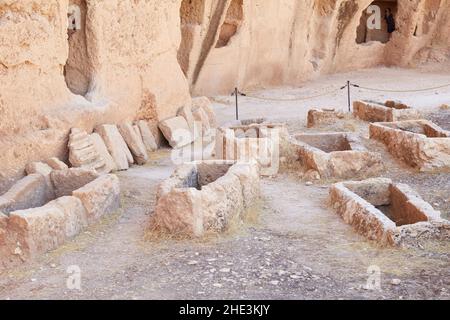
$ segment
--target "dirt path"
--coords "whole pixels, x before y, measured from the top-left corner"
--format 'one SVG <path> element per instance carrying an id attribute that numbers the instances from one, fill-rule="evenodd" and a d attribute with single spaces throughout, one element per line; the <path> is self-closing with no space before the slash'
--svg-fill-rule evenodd
<path id="1" fill-rule="evenodd" d="M 225 235 L 195 241 L 146 238 L 146 227 L 154 206 L 157 185 L 171 174 L 174 168 L 168 151 L 161 151 L 152 155 L 151 163 L 119 174 L 122 191 L 122 209 L 85 232 L 63 247 L 42 257 L 36 262 L 0 275 L 0 299 L 246 299 L 352 299 L 356 298 L 395 299 L 450 299 L 450 243 L 424 243 L 422 249 L 382 249 L 355 234 L 327 205 L 328 184 L 308 186 L 293 173 L 284 173 L 275 178 L 262 179 L 263 202 L 257 220 L 232 229 Z M 390 156 L 381 145 L 366 140 L 367 145 L 382 153 L 388 168 L 384 175 L 410 184 L 421 192 L 426 200 L 437 205 L 448 214 L 450 207 L 450 175 L 417 175 Z M 275 118 L 288 118 L 292 132 L 305 130 L 303 122 L 307 108 L 306 104 L 294 109 L 292 105 L 278 106 Z M 81 272 L 81 290 L 69 290 L 66 284 L 69 266 L 78 266 Z M 369 266 L 381 271 L 381 291 L 365 290 Z M 275 106 L 247 103 L 244 107 L 244 113 L 249 116 L 270 116 L 269 109 Z M 230 106 L 216 105 L 220 118 L 224 121 L 233 116 Z M 368 129 L 359 123 L 352 123 L 352 129 L 366 135 Z M 381 69 L 375 78 L 382 79 L 390 70 Z M 442 82 L 442 78 L 425 75 L 437 82 Z M 411 75 L 410 80 L 418 78 L 410 71 L 401 71 Z M 391 284 L 392 279 L 401 279 L 400 284 Z M 334 105 L 334 99 L 327 99 L 327 105 Z M 434 99 L 429 108 L 437 108 Z M 439 120 L 446 124 L 446 119 L 439 116 Z M 325 86 L 330 79 L 321 81 Z M 438 104 L 445 100 L 441 95 Z M 311 86 L 319 86 L 320 80 Z"/>
<path id="2" fill-rule="evenodd" d="M 22 267 L 0 277 L 0 299 L 26 298 L 53 299 L 128 299 L 253 298 L 257 299 L 388 298 L 450 298 L 449 244 L 433 246 L 424 250 L 409 250 L 379 249 L 354 233 L 326 204 L 327 186 L 309 186 L 287 174 L 262 181 L 264 201 L 257 223 L 245 225 L 222 236 L 199 241 L 145 240 L 145 229 L 154 200 L 157 183 L 171 174 L 172 167 L 166 152 L 152 165 L 133 169 L 120 174 L 123 196 L 123 210 L 78 237 L 62 248 L 43 257 L 32 265 Z M 364 289 L 368 277 L 367 268 L 374 265 L 382 271 L 381 291 L 369 291 Z M 82 290 L 67 290 L 66 283 L 68 277 L 67 268 L 73 265 L 80 266 Z M 394 277 L 403 280 L 399 286 L 389 284 Z"/>

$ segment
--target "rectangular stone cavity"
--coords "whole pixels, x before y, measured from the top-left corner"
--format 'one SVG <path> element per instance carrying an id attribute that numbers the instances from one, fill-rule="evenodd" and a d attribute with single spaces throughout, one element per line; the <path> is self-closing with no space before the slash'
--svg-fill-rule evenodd
<path id="1" fill-rule="evenodd" d="M 363 177 L 375 176 L 384 168 L 380 154 L 367 151 L 355 135 L 348 133 L 319 133 L 315 134 L 300 134 L 295 136 L 290 140 L 291 148 L 296 156 L 304 168 L 308 171 L 312 170 L 317 171 L 318 176 L 323 179 L 337 178 L 342 179 L 358 176 Z"/>
<path id="2" fill-rule="evenodd" d="M 414 121 L 406 121 L 387 123 L 376 123 L 370 124 L 370 138 L 377 140 L 385 144 L 392 155 L 409 165 L 422 171 L 435 171 L 450 170 L 450 132 L 442 129 L 430 121 L 424 120 L 416 120 Z"/>
<path id="3" fill-rule="evenodd" d="M 390 179 L 378 178 L 361 181 L 354 181 L 339 183 L 332 186 L 330 190 L 330 203 L 337 212 L 343 218 L 345 222 L 353 226 L 357 232 L 371 240 L 377 241 L 384 245 L 397 245 L 402 242 L 402 238 L 405 233 L 404 230 L 412 230 L 415 228 L 423 228 L 423 223 L 428 223 L 430 228 L 433 229 L 436 223 L 449 226 L 447 222 L 440 218 L 440 212 L 436 211 L 415 192 L 408 186 L 404 184 L 395 184 Z"/>
<path id="4" fill-rule="evenodd" d="M 0 197 L 0 209 L 3 213 L 8 214 L 13 211 L 26 209 L 34 207 L 38 207 L 43 205 L 52 199 L 53 191 L 47 182 L 45 177 L 40 174 L 31 174 L 21 179 L 9 189 L 10 190 Z"/>
<path id="5" fill-rule="evenodd" d="M 405 104 L 393 101 L 388 101 L 384 104 L 376 102 L 368 101 L 355 101 L 353 104 L 353 112 L 354 116 L 362 120 L 372 122 L 389 122 L 418 119 L 421 119 L 422 117 L 419 111 L 411 108 L 406 105 Z"/>
<path id="6" fill-rule="evenodd" d="M 323 134 L 319 133 L 317 134 L 299 134 L 295 136 L 296 139 L 305 143 L 313 147 L 321 150 L 327 153 L 338 151 L 348 151 L 353 149 L 348 138 L 346 134 L 336 133 L 325 133 Z"/>
<path id="7" fill-rule="evenodd" d="M 48 181 L 41 174 L 32 174 L 21 180 L 8 191 L 0 200 L 0 269 L 12 266 L 41 254 L 55 249 L 68 239 L 77 235 L 88 225 L 105 214 L 115 211 L 120 206 L 119 197 L 120 190 L 118 178 L 114 175 L 99 176 L 95 170 L 76 168 L 63 170 L 56 170 L 51 173 L 51 183 L 55 185 L 58 198 L 54 200 L 55 192 L 48 194 Z M 6 216 L 2 213 L 11 213 Z M 73 193 L 73 197 L 68 195 Z"/>
<path id="8" fill-rule="evenodd" d="M 242 218 L 246 212 L 257 204 L 260 194 L 258 165 L 254 162 L 250 163 L 236 163 L 232 161 L 203 161 L 186 164 L 178 167 L 171 177 L 162 183 L 158 189 L 157 204 L 151 225 L 154 229 L 176 234 L 200 237 L 209 231 L 216 232 L 223 232 L 229 225 L 231 220 L 235 218 Z"/>
<path id="9" fill-rule="evenodd" d="M 261 167 L 261 174 L 266 176 L 277 175 L 279 168 L 280 145 L 284 142 L 288 140 L 288 133 L 284 124 L 268 123 L 260 124 L 240 125 L 228 127 L 224 127 L 217 129 L 216 138 L 216 159 L 244 161 L 256 160 Z"/>

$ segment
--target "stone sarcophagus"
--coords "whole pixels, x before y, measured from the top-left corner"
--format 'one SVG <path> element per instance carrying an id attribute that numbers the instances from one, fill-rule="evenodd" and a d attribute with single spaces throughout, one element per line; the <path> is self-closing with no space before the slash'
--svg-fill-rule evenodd
<path id="1" fill-rule="evenodd" d="M 321 179 L 344 179 L 356 177 L 368 177 L 378 175 L 384 168 L 380 154 L 368 151 L 360 142 L 356 136 L 350 133 L 314 133 L 310 134 L 298 134 L 290 139 L 291 149 L 295 149 L 298 160 L 307 171 L 312 170 L 317 172 Z"/>
<path id="2" fill-rule="evenodd" d="M 377 140 L 385 144 L 390 153 L 410 166 L 425 172 L 434 171 L 446 171 L 450 170 L 450 131 L 446 131 L 429 121 L 425 120 L 417 120 L 413 121 L 405 121 L 389 123 L 376 123 L 370 124 L 370 138 Z"/>
<path id="3" fill-rule="evenodd" d="M 421 113 L 417 110 L 413 109 L 408 106 L 404 104 L 393 101 L 388 101 L 383 104 L 375 102 L 363 101 L 355 101 L 353 104 L 353 112 L 354 116 L 362 120 L 372 122 L 390 122 L 406 120 L 420 119 L 422 118 Z"/>
<path id="4" fill-rule="evenodd" d="M 179 166 L 170 178 L 165 181 L 158 188 L 157 203 L 154 215 L 151 220 L 151 229 L 178 235 L 200 237 L 207 232 L 220 232 L 225 230 L 233 219 L 242 219 L 248 211 L 258 204 L 260 195 L 259 168 L 255 162 L 247 163 L 238 163 L 234 161 L 212 161 L 206 161 L 189 163 Z"/>
<path id="5" fill-rule="evenodd" d="M 332 186 L 330 190 L 330 204 L 343 219 L 347 223 L 351 225 L 359 234 L 384 246 L 396 246 L 404 244 L 415 245 L 420 238 L 436 239 L 450 241 L 450 222 L 440 217 L 441 213 L 435 210 L 407 185 L 393 183 L 390 179 L 378 178 L 361 181 L 354 181 L 339 183 Z"/>

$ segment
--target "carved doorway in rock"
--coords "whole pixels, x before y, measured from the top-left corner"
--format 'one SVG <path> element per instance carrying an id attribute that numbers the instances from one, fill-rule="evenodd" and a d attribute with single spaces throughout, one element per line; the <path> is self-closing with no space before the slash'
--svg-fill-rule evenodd
<path id="1" fill-rule="evenodd" d="M 89 61 L 88 55 L 86 31 L 86 22 L 87 6 L 85 0 L 70 0 L 67 16 L 68 20 L 67 33 L 68 31 L 68 38 L 69 54 L 68 59 L 64 68 L 64 75 L 68 88 L 75 94 L 81 95 L 85 96 L 89 89 L 91 78 L 90 72 L 91 68 Z"/>
<path id="2" fill-rule="evenodd" d="M 399 23 L 395 20 L 397 15 L 397 9 L 398 5 L 397 0 L 384 0 L 372 2 L 370 6 L 364 10 L 361 17 L 360 24 L 357 29 L 356 43 L 361 44 L 373 41 L 377 41 L 382 43 L 386 43 L 391 39 L 391 35 L 388 31 L 388 24 L 385 18 L 386 14 L 386 10 L 390 10 L 394 18 L 397 27 Z"/>

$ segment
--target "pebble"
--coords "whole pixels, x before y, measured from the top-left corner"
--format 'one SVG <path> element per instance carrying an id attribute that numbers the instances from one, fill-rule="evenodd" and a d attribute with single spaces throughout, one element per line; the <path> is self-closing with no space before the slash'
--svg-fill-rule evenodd
<path id="1" fill-rule="evenodd" d="M 313 182 L 309 181 L 304 184 L 307 186 L 312 186 L 313 184 Z"/>
<path id="2" fill-rule="evenodd" d="M 214 283 L 213 286 L 213 287 L 220 288 L 222 287 L 222 284 L 218 283 Z"/>
<path id="3" fill-rule="evenodd" d="M 224 273 L 228 273 L 232 270 L 229 268 L 223 268 L 219 270 L 220 272 Z"/>
<path id="4" fill-rule="evenodd" d="M 392 285 L 399 285 L 401 282 L 401 280 L 399 279 L 392 279 L 391 282 Z"/>
<path id="5" fill-rule="evenodd" d="M 190 261 L 186 264 L 190 265 L 194 265 L 198 264 L 198 261 L 193 260 L 191 261 Z"/>

